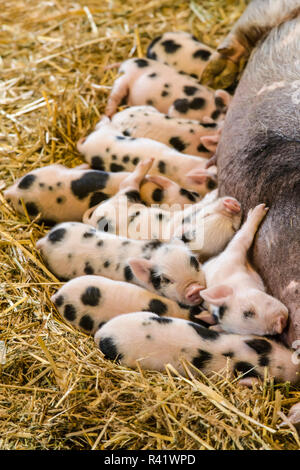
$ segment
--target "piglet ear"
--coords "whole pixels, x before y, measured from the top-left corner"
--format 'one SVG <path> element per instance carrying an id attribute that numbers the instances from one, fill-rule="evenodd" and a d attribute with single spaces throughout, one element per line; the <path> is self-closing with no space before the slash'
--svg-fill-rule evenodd
<path id="1" fill-rule="evenodd" d="M 150 272 L 150 271 L 153 266 L 152 262 L 149 260 L 136 258 L 132 258 L 128 260 L 128 262 L 135 277 L 141 281 L 146 283 L 149 282 Z"/>
<path id="2" fill-rule="evenodd" d="M 206 301 L 214 305 L 219 306 L 226 304 L 229 300 L 233 293 L 233 289 L 229 286 L 225 285 L 217 285 L 219 286 L 212 287 L 201 291 L 200 296 Z"/>
<path id="3" fill-rule="evenodd" d="M 145 180 L 153 183 L 157 185 L 163 189 L 167 189 L 171 187 L 172 186 L 178 186 L 177 183 L 176 183 L 168 178 L 160 175 L 146 175 Z"/>
<path id="4" fill-rule="evenodd" d="M 111 121 L 109 117 L 105 115 L 104 114 L 100 121 L 96 124 L 95 129 L 99 129 L 102 126 L 109 124 Z"/>
<path id="5" fill-rule="evenodd" d="M 215 93 L 215 98 L 219 98 L 220 107 L 222 107 L 226 109 L 229 105 L 232 99 L 230 94 L 224 90 L 220 89 L 217 89 Z"/>
<path id="6" fill-rule="evenodd" d="M 200 139 L 201 143 L 203 144 L 206 149 L 214 153 L 216 152 L 216 149 L 220 139 L 220 135 L 218 134 L 214 135 L 208 136 L 202 136 Z"/>
<path id="7" fill-rule="evenodd" d="M 206 180 L 214 175 L 211 173 L 204 169 L 195 169 L 187 173 L 186 177 L 188 181 L 201 185 L 205 184 Z"/>

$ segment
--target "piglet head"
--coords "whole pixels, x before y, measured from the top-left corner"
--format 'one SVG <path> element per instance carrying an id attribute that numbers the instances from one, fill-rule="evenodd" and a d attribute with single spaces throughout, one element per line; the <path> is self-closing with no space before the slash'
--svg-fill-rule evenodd
<path id="1" fill-rule="evenodd" d="M 226 332 L 241 334 L 274 335 L 282 333 L 287 322 L 288 312 L 287 308 L 278 300 L 262 291 L 255 289 L 244 289 L 241 284 L 235 288 L 225 284 L 221 284 L 202 291 L 201 296 L 209 305 L 214 317 Z"/>
<path id="2" fill-rule="evenodd" d="M 140 258 L 130 258 L 129 264 L 134 275 L 138 280 L 140 285 L 158 294 L 188 305 L 196 305 L 202 302 L 200 291 L 206 287 L 206 283 L 201 264 L 183 242 L 177 239 L 170 243 L 161 244 L 157 248 L 152 250 L 150 259 Z"/>

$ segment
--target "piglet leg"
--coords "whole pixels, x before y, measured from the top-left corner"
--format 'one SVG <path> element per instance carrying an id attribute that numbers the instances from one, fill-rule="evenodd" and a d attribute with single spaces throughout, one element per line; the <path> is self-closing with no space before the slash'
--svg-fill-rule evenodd
<path id="1" fill-rule="evenodd" d="M 251 246 L 256 233 L 259 226 L 261 222 L 265 216 L 268 210 L 264 204 L 261 204 L 252 209 L 249 210 L 247 218 L 245 222 L 238 232 L 235 235 L 228 245 L 226 249 L 226 253 L 230 254 L 232 262 L 239 262 L 244 264 L 246 260 L 247 252 Z M 226 198 L 223 203 L 226 204 Z"/>
<path id="2" fill-rule="evenodd" d="M 111 93 L 108 99 L 107 105 L 105 111 L 106 116 L 111 117 L 114 115 L 118 107 L 122 101 L 124 99 L 128 96 L 129 92 L 129 87 L 128 78 L 126 74 L 124 74 L 115 80 Z"/>
<path id="3" fill-rule="evenodd" d="M 139 163 L 134 171 L 127 176 L 122 182 L 119 187 L 119 192 L 122 193 L 126 193 L 129 191 L 139 191 L 141 183 L 153 164 L 154 158 L 149 158 Z"/>

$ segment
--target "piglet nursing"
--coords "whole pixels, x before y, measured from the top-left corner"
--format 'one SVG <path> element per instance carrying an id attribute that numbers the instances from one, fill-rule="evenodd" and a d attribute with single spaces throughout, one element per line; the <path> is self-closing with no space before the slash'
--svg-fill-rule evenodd
<path id="1" fill-rule="evenodd" d="M 153 106 L 163 113 L 176 117 L 181 117 L 191 119 L 201 120 L 206 117 L 216 120 L 223 120 L 231 99 L 229 94 L 223 90 L 214 90 L 199 84 L 194 78 L 180 74 L 176 70 L 169 66 L 151 59 L 137 58 L 126 60 L 121 64 L 119 71 L 122 75 L 115 80 L 106 108 L 106 115 L 110 117 L 115 113 L 122 100 L 126 98 L 128 106 L 145 105 L 149 105 Z"/>
<path id="2" fill-rule="evenodd" d="M 218 253 L 223 249 L 239 227 L 241 219 L 241 209 L 237 200 L 233 198 L 216 199 L 216 192 L 212 196 L 208 194 L 204 199 L 196 204 L 190 205 L 184 210 L 179 210 L 172 212 L 159 208 L 144 206 L 141 202 L 139 190 L 141 182 L 151 167 L 154 159 L 150 159 L 140 162 L 136 169 L 121 183 L 119 192 L 108 201 L 102 203 L 94 208 L 89 209 L 83 216 L 83 222 L 99 229 L 138 240 L 152 240 L 169 241 L 175 237 L 180 238 L 189 246 L 192 251 L 197 253 L 203 260 Z"/>
<path id="3" fill-rule="evenodd" d="M 117 192 L 121 181 L 125 179 L 128 173 L 111 173 L 104 171 L 89 170 L 87 165 L 85 165 L 70 169 L 58 164 L 54 164 L 41 168 L 35 169 L 18 180 L 14 184 L 4 191 L 4 195 L 8 202 L 10 202 L 18 213 L 24 214 L 24 208 L 21 199 L 23 200 L 26 211 L 31 218 L 36 217 L 40 212 L 43 221 L 51 224 L 67 220 L 80 221 L 84 212 L 90 207 L 98 204 Z"/>
<path id="4" fill-rule="evenodd" d="M 150 311 L 156 313 L 161 317 L 168 316 L 177 317 L 187 319 L 192 319 L 201 312 L 201 307 L 184 305 L 151 292 L 128 282 L 115 281 L 104 277 L 92 275 L 86 275 L 71 280 L 61 287 L 51 298 L 58 310 L 65 319 L 84 331 L 93 334 L 97 331 L 100 326 L 115 316 L 134 311 Z M 209 335 L 213 335 L 215 332 L 207 330 Z"/>
<path id="5" fill-rule="evenodd" d="M 135 138 L 125 136 L 113 126 L 108 118 L 104 118 L 97 126 L 94 132 L 78 142 L 77 147 L 91 167 L 98 170 L 115 172 L 130 171 L 134 170 L 139 162 L 144 161 L 149 158 L 154 158 L 154 162 L 149 174 L 165 176 L 173 180 L 186 189 L 197 191 L 199 194 L 204 195 L 216 187 L 216 175 L 204 168 L 207 163 L 207 159 L 196 156 L 187 155 L 170 148 L 163 144 L 154 140 L 146 138 Z"/>
<path id="6" fill-rule="evenodd" d="M 177 318 L 161 317 L 153 313 L 140 311 L 115 317 L 100 328 L 95 335 L 95 342 L 106 358 L 112 360 L 116 360 L 126 367 L 136 367 L 138 362 L 141 368 L 164 371 L 167 364 L 171 364 L 180 374 L 186 374 L 182 363 L 183 359 L 187 360 L 206 375 L 211 376 L 214 372 L 233 375 L 242 375 L 240 382 L 249 385 L 254 381 L 263 380 L 266 365 L 270 376 L 275 378 L 277 382 L 291 381 L 293 383 L 299 382 L 300 365 L 292 363 L 292 351 L 277 342 L 262 337 L 219 333 L 208 329 L 192 322 Z"/>
<path id="7" fill-rule="evenodd" d="M 158 141 L 167 145 L 182 153 L 193 155 L 198 155 L 205 158 L 211 155 L 211 152 L 215 152 L 219 140 L 221 129 L 220 125 L 216 122 L 210 119 L 201 122 L 194 120 L 172 117 L 160 112 L 152 106 L 132 106 L 114 115 L 111 120 L 111 124 L 124 135 L 130 137 L 144 137 Z"/>
<path id="8" fill-rule="evenodd" d="M 201 295 L 208 304 L 214 318 L 225 331 L 242 334 L 274 335 L 282 332 L 286 324 L 288 316 L 288 310 L 281 302 L 265 292 L 263 281 L 250 265 L 247 259 L 247 253 L 252 243 L 257 230 L 267 211 L 265 204 L 261 204 L 248 212 L 247 220 L 229 243 L 224 251 L 214 258 L 206 262 L 203 267 L 206 277 L 207 289 L 201 292 Z"/>
<path id="9" fill-rule="evenodd" d="M 79 223 L 71 222 L 60 224 L 55 227 L 43 238 L 38 241 L 36 245 L 48 267 L 54 274 L 66 280 L 87 274 L 101 275 L 117 281 L 125 281 L 136 284 L 160 295 L 188 305 L 195 305 L 203 302 L 199 292 L 205 288 L 205 279 L 200 264 L 197 259 L 183 242 L 177 239 L 170 243 L 162 243 L 158 241 L 146 241 L 134 240 L 95 230 L 91 226 Z"/>
<path id="10" fill-rule="evenodd" d="M 200 80 L 204 69 L 214 50 L 208 46 L 202 43 L 194 36 L 188 33 L 181 31 L 174 32 L 167 32 L 153 39 L 147 49 L 147 57 L 168 65 L 174 68 L 180 73 L 189 75 L 198 80 Z"/>

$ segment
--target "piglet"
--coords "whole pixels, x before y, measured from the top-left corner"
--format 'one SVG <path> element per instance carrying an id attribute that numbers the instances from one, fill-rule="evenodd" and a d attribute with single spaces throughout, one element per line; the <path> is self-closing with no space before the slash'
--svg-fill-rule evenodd
<path id="1" fill-rule="evenodd" d="M 274 377 L 277 382 L 289 381 L 293 383 L 299 382 L 300 365 L 295 365 L 292 361 L 292 351 L 276 341 L 251 335 L 240 335 L 221 333 L 208 329 L 193 322 L 178 318 L 161 317 L 154 313 L 141 311 L 117 316 L 99 328 L 94 337 L 96 344 L 107 359 L 116 360 L 124 366 L 134 368 L 139 364 L 141 368 L 156 370 L 163 372 L 167 364 L 171 364 L 180 373 L 186 375 L 182 360 L 187 360 L 208 377 L 214 373 L 229 373 L 231 377 L 235 375 L 243 375 L 239 382 L 245 385 L 250 385 L 254 382 L 264 379 L 266 365 L 270 377 Z"/>
<path id="2" fill-rule="evenodd" d="M 98 125 L 95 131 L 83 139 L 78 142 L 77 147 L 91 167 L 98 170 L 115 172 L 124 171 L 133 171 L 139 162 L 151 157 L 155 158 L 150 174 L 166 176 L 188 190 L 193 190 L 198 192 L 199 194 L 204 195 L 216 187 L 216 174 L 205 169 L 207 159 L 196 156 L 187 155 L 170 148 L 164 144 L 148 138 L 135 138 L 125 136 L 113 126 L 108 118 L 104 118 Z"/>
<path id="3" fill-rule="evenodd" d="M 37 242 L 36 246 L 40 250 L 42 257 L 51 271 L 60 278 L 66 280 L 87 274 L 94 274 L 104 276 L 117 281 L 125 281 L 133 283 L 145 288 L 157 294 L 188 305 L 195 305 L 201 303 L 200 291 L 205 288 L 205 279 L 200 264 L 197 259 L 183 242 L 177 239 L 170 243 L 162 243 L 158 241 L 139 241 L 117 236 L 103 231 L 97 231 L 89 225 L 73 222 L 67 222 L 54 227 L 48 234 Z"/>
<path id="4" fill-rule="evenodd" d="M 151 59 L 159 61 L 172 67 L 182 74 L 187 74 L 200 81 L 204 69 L 214 50 L 208 46 L 202 43 L 194 36 L 188 33 L 181 31 L 176 31 L 174 32 L 167 32 L 153 39 L 147 49 L 147 57 Z"/>
<path id="5" fill-rule="evenodd" d="M 124 74 L 115 80 L 108 101 L 105 113 L 110 117 L 115 113 L 122 100 L 126 98 L 128 106 L 143 105 L 150 105 L 155 107 L 161 112 L 174 117 L 181 117 L 191 119 L 201 120 L 206 117 L 216 120 L 223 120 L 231 99 L 230 95 L 224 90 L 214 90 L 199 84 L 194 78 L 178 73 L 176 70 L 169 66 L 151 59 L 139 58 L 133 58 L 122 63 L 119 69 L 119 73 Z"/>
<path id="6" fill-rule="evenodd" d="M 241 217 L 241 207 L 236 199 L 227 197 L 218 199 L 215 193 L 206 195 L 204 199 L 196 204 L 190 205 L 184 210 L 176 210 L 172 212 L 161 207 L 145 207 L 141 202 L 139 190 L 141 182 L 153 164 L 153 158 L 139 163 L 136 169 L 122 182 L 118 193 L 110 199 L 87 211 L 83 217 L 83 222 L 98 229 L 139 240 L 152 240 L 169 241 L 174 237 L 180 238 L 189 245 L 190 249 L 198 254 L 203 260 L 220 252 L 232 237 L 240 225 Z"/>
<path id="7" fill-rule="evenodd" d="M 128 175 L 128 173 L 111 173 L 104 171 L 97 171 L 88 169 L 88 165 L 84 165 L 70 169 L 58 164 L 54 164 L 40 168 L 34 170 L 17 180 L 14 184 L 4 191 L 4 195 L 8 202 L 12 204 L 15 210 L 20 214 L 24 214 L 24 208 L 21 199 L 23 199 L 25 208 L 29 216 L 34 218 L 41 212 L 42 221 L 51 224 L 67 220 L 80 221 L 84 212 L 90 207 L 98 204 L 117 192 L 120 184 Z"/>
<path id="8" fill-rule="evenodd" d="M 75 326 L 88 333 L 94 334 L 103 323 L 118 315 L 141 310 L 154 312 L 161 317 L 167 316 L 177 317 L 187 319 L 194 319 L 201 311 L 201 307 L 197 306 L 188 306 L 184 304 L 180 304 L 165 297 L 159 296 L 139 286 L 125 282 L 112 280 L 101 276 L 89 275 L 85 275 L 71 280 L 62 286 L 51 298 L 61 315 Z M 215 332 L 208 330 L 208 335 L 213 335 Z"/>
<path id="9" fill-rule="evenodd" d="M 158 141 L 167 145 L 182 153 L 193 155 L 198 155 L 205 158 L 210 156 L 211 152 L 215 152 L 219 140 L 221 129 L 220 124 L 210 119 L 202 122 L 181 118 L 170 117 L 166 114 L 161 113 L 152 106 L 132 106 L 114 115 L 111 120 L 112 125 L 126 136 L 133 137 L 144 137 Z"/>
<path id="10" fill-rule="evenodd" d="M 281 333 L 286 325 L 288 314 L 288 310 L 281 302 L 265 292 L 263 281 L 250 265 L 247 259 L 247 252 L 250 248 L 257 230 L 268 209 L 264 204 L 260 204 L 253 209 L 249 211 L 246 221 L 227 246 L 225 250 L 216 257 L 206 262 L 203 266 L 207 284 L 207 289 L 202 291 L 201 295 L 208 304 L 210 310 L 222 329 L 228 332 L 243 334 L 272 335 Z"/>

